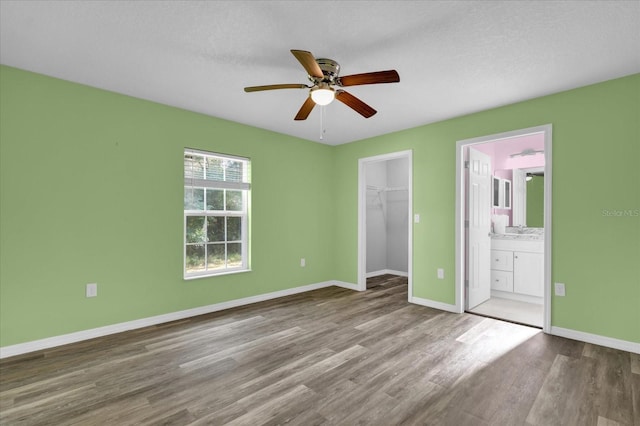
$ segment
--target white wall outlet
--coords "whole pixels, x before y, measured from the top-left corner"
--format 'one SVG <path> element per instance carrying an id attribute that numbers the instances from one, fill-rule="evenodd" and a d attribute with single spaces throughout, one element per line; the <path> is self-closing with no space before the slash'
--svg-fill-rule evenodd
<path id="1" fill-rule="evenodd" d="M 301 258 L 300 261 L 300 265 L 301 267 L 305 267 L 306 265 L 306 260 L 305 258 Z"/>
<path id="2" fill-rule="evenodd" d="M 88 298 L 93 297 L 97 297 L 97 283 L 88 283 L 90 284 L 86 284 L 86 297 Z"/>
<path id="3" fill-rule="evenodd" d="M 444 269 L 440 268 L 438 268 L 437 271 L 437 278 L 440 279 L 444 279 Z"/>
<path id="4" fill-rule="evenodd" d="M 566 295 L 565 290 L 565 284 L 563 283 L 555 283 L 555 295 L 558 296 L 564 296 Z"/>
<path id="5" fill-rule="evenodd" d="M 414 214 L 414 223 L 420 223 L 420 214 Z"/>

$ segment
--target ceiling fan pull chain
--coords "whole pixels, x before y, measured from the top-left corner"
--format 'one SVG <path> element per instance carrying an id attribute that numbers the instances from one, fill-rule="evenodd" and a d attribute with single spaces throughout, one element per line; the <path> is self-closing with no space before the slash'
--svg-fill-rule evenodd
<path id="1" fill-rule="evenodd" d="M 321 107 L 320 105 L 320 140 L 323 140 L 325 131 L 324 123 L 325 107 L 323 104 Z"/>

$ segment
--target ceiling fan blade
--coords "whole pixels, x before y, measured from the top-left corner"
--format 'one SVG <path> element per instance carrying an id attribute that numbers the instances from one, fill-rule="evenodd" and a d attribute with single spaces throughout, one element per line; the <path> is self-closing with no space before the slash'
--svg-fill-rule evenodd
<path id="1" fill-rule="evenodd" d="M 298 89 L 309 88 L 309 86 L 302 84 L 276 84 L 274 85 L 269 85 L 257 86 L 245 87 L 244 90 L 246 92 L 250 92 L 270 90 L 283 89 Z"/>
<path id="2" fill-rule="evenodd" d="M 342 77 L 339 77 L 339 82 L 337 83 L 341 86 L 348 86 L 372 84 L 391 83 L 399 82 L 400 78 L 396 70 L 388 70 L 386 71 L 382 71 L 359 74 L 355 74 Z"/>
<path id="3" fill-rule="evenodd" d="M 302 65 L 310 76 L 318 78 L 324 78 L 323 72 L 317 63 L 312 53 L 307 51 L 299 50 L 293 50 L 292 48 L 291 52 Z"/>
<path id="4" fill-rule="evenodd" d="M 363 116 L 363 117 L 368 118 L 376 114 L 377 111 L 356 97 L 345 91 L 339 90 L 336 95 L 336 99 L 341 102 L 348 106 Z"/>
<path id="5" fill-rule="evenodd" d="M 315 102 L 311 99 L 310 95 L 303 104 L 302 106 L 295 117 L 294 120 L 306 120 L 315 105 Z"/>

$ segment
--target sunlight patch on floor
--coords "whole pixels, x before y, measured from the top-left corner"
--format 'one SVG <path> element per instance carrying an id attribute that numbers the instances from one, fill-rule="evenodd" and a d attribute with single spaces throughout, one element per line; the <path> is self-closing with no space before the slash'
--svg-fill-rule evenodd
<path id="1" fill-rule="evenodd" d="M 484 362 L 489 362 L 502 356 L 526 341 L 543 331 L 539 329 L 489 318 L 486 318 L 457 338 L 456 341 L 473 346 L 476 355 L 480 355 Z"/>

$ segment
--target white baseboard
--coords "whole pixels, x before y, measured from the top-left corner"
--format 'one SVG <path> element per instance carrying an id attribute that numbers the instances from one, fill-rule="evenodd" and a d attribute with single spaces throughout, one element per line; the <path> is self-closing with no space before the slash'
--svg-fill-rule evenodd
<path id="1" fill-rule="evenodd" d="M 453 304 L 449 304 L 441 302 L 431 300 L 417 297 L 413 296 L 408 302 L 424 306 L 441 310 L 454 313 L 461 313 L 457 307 Z"/>
<path id="2" fill-rule="evenodd" d="M 544 298 L 542 297 L 531 296 L 517 293 L 500 291 L 498 290 L 491 290 L 491 297 L 495 297 L 504 299 L 508 299 L 518 301 L 535 304 L 542 305 L 544 304 Z"/>
<path id="3" fill-rule="evenodd" d="M 388 274 L 400 276 L 404 277 L 408 277 L 408 272 L 394 270 L 386 269 L 382 269 L 384 270 L 374 271 L 366 273 L 366 278 L 369 278 Z"/>
<path id="4" fill-rule="evenodd" d="M 550 334 L 566 338 L 616 349 L 630 352 L 640 354 L 640 343 L 622 340 L 599 335 L 558 327 L 552 326 Z"/>
<path id="5" fill-rule="evenodd" d="M 552 326 L 550 334 L 570 339 L 598 345 L 611 348 L 630 352 L 640 354 L 640 343 L 623 340 L 569 329 Z M 454 313 L 461 313 L 456 306 L 444 303 L 416 297 L 412 297 L 408 302 Z"/>
<path id="6" fill-rule="evenodd" d="M 340 287 L 356 291 L 363 291 L 359 289 L 357 284 L 340 281 L 335 280 L 330 283 L 335 286 Z"/>
<path id="7" fill-rule="evenodd" d="M 359 291 L 356 284 L 334 280 L 297 287 L 269 293 L 228 301 L 206 306 L 130 321 L 38 340 L 23 343 L 4 347 L 0 347 L 0 359 L 55 347 L 99 337 L 187 318 L 277 298 L 332 286 L 336 286 L 352 290 Z M 550 334 L 562 337 L 635 353 L 640 354 L 640 343 L 628 341 L 552 326 Z M 453 313 L 460 313 L 456 306 L 444 303 L 416 297 L 412 297 L 408 302 Z"/>
<path id="8" fill-rule="evenodd" d="M 90 339 L 164 323 L 232 308 L 318 289 L 333 286 L 355 289 L 352 284 L 333 281 L 326 281 L 259 295 L 209 305 L 160 315 L 111 325 L 81 331 L 8 346 L 0 347 L 0 359 L 55 347 Z"/>

